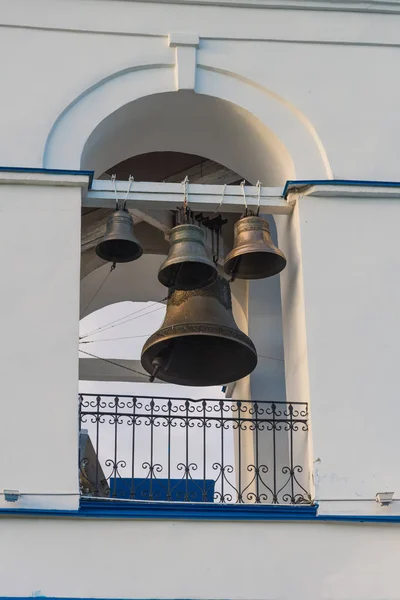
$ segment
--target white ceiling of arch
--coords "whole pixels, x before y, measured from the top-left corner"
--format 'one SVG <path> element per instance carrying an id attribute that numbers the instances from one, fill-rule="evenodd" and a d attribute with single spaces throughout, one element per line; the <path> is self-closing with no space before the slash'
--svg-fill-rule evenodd
<path id="1" fill-rule="evenodd" d="M 198 155 L 221 164 L 255 184 L 258 179 L 262 179 L 264 185 L 279 186 L 292 176 L 292 163 L 287 151 L 273 132 L 247 111 L 229 102 L 212 97 L 187 91 L 187 92 L 156 94 L 139 99 L 124 106 L 104 119 L 87 140 L 82 157 L 82 169 L 94 169 L 97 177 L 115 165 L 133 156 L 158 151 L 172 151 Z"/>

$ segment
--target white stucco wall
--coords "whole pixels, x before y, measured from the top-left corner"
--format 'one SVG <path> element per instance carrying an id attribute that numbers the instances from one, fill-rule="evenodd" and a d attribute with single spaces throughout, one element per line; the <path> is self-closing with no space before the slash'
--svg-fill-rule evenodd
<path id="1" fill-rule="evenodd" d="M 283 246 L 287 250 L 290 266 L 282 277 L 283 310 L 288 316 L 284 329 L 288 399 L 310 397 L 316 495 L 322 511 L 375 512 L 375 493 L 383 491 L 398 491 L 400 484 L 397 462 L 398 448 L 397 424 L 400 416 L 398 403 L 394 400 L 398 389 L 397 364 L 397 348 L 400 331 L 395 315 L 400 301 L 400 292 L 395 275 L 398 270 L 398 242 L 397 225 L 400 213 L 400 203 L 396 200 L 372 197 L 319 197 L 317 192 L 314 196 L 300 196 L 293 215 L 287 222 L 277 219 Z M 400 511 L 397 501 L 392 510 Z"/>
<path id="2" fill-rule="evenodd" d="M 146 93 L 174 91 L 175 48 L 168 48 L 168 34 L 175 31 L 195 33 L 201 38 L 197 54 L 196 91 L 235 103 L 248 112 L 261 121 L 286 147 L 294 163 L 295 176 L 299 178 L 330 177 L 369 179 L 397 179 L 397 131 L 391 125 L 396 119 L 398 100 L 397 80 L 392 76 L 399 58 L 397 45 L 398 15 L 285 10 L 172 5 L 151 3 L 77 0 L 53 3 L 46 0 L 31 2 L 2 0 L 2 32 L 0 43 L 3 55 L 12 55 L 12 61 L 5 61 L 1 68 L 3 91 L 0 127 L 4 139 L 12 141 L 0 148 L 0 165 L 42 166 L 47 137 L 55 121 L 81 94 L 89 107 L 91 93 L 99 111 L 105 108 L 102 81 L 118 95 L 124 80 L 129 82 L 130 93 L 120 95 L 121 105 Z M 71 167 L 63 157 L 70 156 L 70 139 L 64 139 L 64 149 L 47 147 L 46 166 Z M 81 134 L 87 137 L 83 125 L 91 126 L 88 116 L 79 125 Z M 75 104 L 70 115 L 82 111 Z M 114 76 L 119 72 L 126 73 L 117 81 Z"/>
<path id="3" fill-rule="evenodd" d="M 78 347 L 81 187 L 3 184 L 0 177 L 0 250 L 5 261 L 1 281 L 0 345 L 1 383 L 0 454 L 0 506 L 11 506 L 3 501 L 3 489 L 14 489 L 26 494 L 19 502 L 19 507 L 44 506 L 72 508 L 78 505 L 77 440 Z"/>
<path id="4" fill-rule="evenodd" d="M 29 519 L 1 519 L 0 569 L 1 595 L 22 596 L 40 595 L 51 597 L 198 599 L 211 598 L 230 598 L 234 600 L 288 600 L 297 599 L 363 600 L 400 599 L 397 570 L 399 539 L 399 526 L 326 523 L 139 521 Z"/>
<path id="5" fill-rule="evenodd" d="M 128 152 L 131 137 L 133 153 L 170 149 L 205 154 L 255 182 L 283 184 L 287 178 L 397 180 L 399 81 L 394 77 L 399 59 L 399 14 L 313 10 L 235 8 L 97 0 L 0 0 L 0 52 L 6 59 L 0 65 L 2 92 L 0 165 L 70 169 L 111 167 L 119 152 Z M 399 494 L 397 372 L 399 287 L 397 283 L 399 200 L 334 198 L 301 197 L 291 217 L 277 216 L 279 242 L 289 261 L 281 278 L 287 399 L 310 402 L 315 493 L 323 512 L 399 514 L 398 500 L 388 510 L 374 503 L 374 493 L 389 490 Z M 5 594 L 105 597 L 274 599 L 315 598 L 367 600 L 400 597 L 397 580 L 398 526 L 282 523 L 221 523 L 74 521 L 5 519 L 1 523 L 0 560 L 0 593 Z M 0 185 L 0 247 L 3 251 L 1 333 L 0 489 L 15 488 L 26 494 L 17 506 L 77 507 L 77 418 L 80 188 Z M 279 335 L 262 331 L 258 323 L 278 314 L 275 306 L 263 304 L 263 295 L 246 297 L 243 308 L 254 313 L 249 329 L 265 352 L 282 350 Z M 179 62 L 195 52 L 194 89 L 176 93 Z M 199 48 L 185 55 L 168 46 L 168 35 L 176 31 L 199 35 Z M 261 379 L 241 382 L 235 396 L 265 393 Z M 277 390 L 284 390 L 281 366 L 272 373 Z M 168 111 L 168 123 L 162 122 L 163 110 Z M 180 116 L 186 127 L 178 130 Z M 101 152 L 94 142 L 105 143 Z"/>
<path id="6" fill-rule="evenodd" d="M 132 153 L 171 148 L 204 153 L 252 179 L 271 180 L 270 165 L 276 165 L 274 184 L 288 177 L 313 178 L 395 179 L 397 174 L 396 144 L 397 82 L 392 75 L 399 53 L 395 33 L 399 15 L 270 9 L 232 8 L 209 6 L 79 0 L 51 2 L 44 0 L 32 2 L 2 0 L 0 50 L 13 58 L 0 67 L 3 88 L 0 127 L 5 144 L 0 145 L 0 165 L 68 168 L 107 168 L 132 138 Z M 363 261 L 374 232 L 370 220 L 384 218 L 385 227 L 380 229 L 382 255 L 372 257 L 384 266 L 387 255 L 395 261 L 397 202 L 387 205 L 370 200 L 354 213 L 340 199 L 323 203 L 324 213 L 313 199 L 300 204 L 292 218 L 280 217 L 280 242 L 290 262 L 283 276 L 286 384 L 290 400 L 313 401 L 314 460 L 322 460 L 327 419 L 348 435 L 348 445 L 335 469 L 342 482 L 335 491 L 343 495 L 360 493 L 363 498 L 372 498 L 377 485 L 392 487 L 396 482 L 384 474 L 393 471 L 387 444 L 378 445 L 386 430 L 384 423 L 391 404 L 378 414 L 378 431 L 371 415 L 378 392 L 388 403 L 396 388 L 395 371 L 387 369 L 386 362 L 395 356 L 395 329 L 385 315 L 395 314 L 397 299 L 394 281 L 386 267 L 379 270 L 379 289 L 390 310 L 382 310 L 373 330 L 376 339 L 370 347 L 351 323 L 370 321 L 377 305 L 367 276 L 349 288 L 351 295 L 343 305 L 333 300 L 354 273 L 342 266 L 347 255 Z M 373 472 L 381 471 L 379 479 L 365 484 L 361 471 L 355 482 L 350 476 L 357 464 L 345 464 L 360 400 L 353 401 L 349 418 L 342 416 L 352 390 L 364 397 L 368 405 L 364 412 L 376 434 L 374 450 L 367 451 L 368 427 L 358 430 L 360 452 L 374 453 Z M 261 293 L 250 298 L 253 335 L 259 338 L 261 352 L 268 356 L 266 345 L 281 353 L 281 340 L 276 331 L 278 294 L 272 307 L 267 307 Z M 199 48 L 185 48 L 195 60 L 189 63 L 184 54 L 168 44 L 168 35 L 176 31 L 190 33 L 189 40 L 199 37 Z M 194 89 L 176 93 L 181 65 L 193 68 Z M 282 371 L 277 360 L 273 373 L 259 365 L 276 393 L 284 392 Z M 338 321 L 325 331 L 317 320 L 331 302 Z M 339 231 L 349 227 L 348 249 L 328 234 L 332 222 Z M 374 384 L 367 386 L 362 368 L 354 369 L 354 357 L 374 375 Z M 329 270 L 324 251 L 328 239 L 336 249 Z M 261 331 L 260 318 L 267 327 L 268 315 L 275 314 L 274 331 Z M 253 393 L 258 396 L 270 389 L 254 377 Z M 332 364 L 338 365 L 337 389 L 330 384 Z M 43 233 L 32 230 L 44 240 L 53 231 L 43 222 Z M 66 262 L 59 248 L 50 260 Z M 68 255 L 68 268 L 74 269 L 75 254 Z M 358 219 L 368 233 L 363 243 Z M 335 468 L 331 465 L 321 477 L 323 482 Z M 71 220 L 70 227 L 76 237 L 79 225 Z M 74 281 L 69 293 L 76 294 L 79 284 Z M 179 117 L 185 118 L 185 127 L 179 128 Z M 374 77 L 381 85 L 369 85 Z M 332 496 L 329 485 L 323 494 Z M 333 343 L 326 348 L 331 333 Z M 190 130 L 191 119 L 196 133 Z"/>

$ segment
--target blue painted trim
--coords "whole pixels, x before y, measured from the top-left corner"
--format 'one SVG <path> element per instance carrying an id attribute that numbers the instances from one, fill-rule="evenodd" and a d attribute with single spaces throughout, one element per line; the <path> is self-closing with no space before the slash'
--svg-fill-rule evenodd
<path id="1" fill-rule="evenodd" d="M 380 187 L 400 187 L 400 182 L 375 181 L 353 180 L 288 180 L 286 183 L 282 194 L 285 199 L 286 197 L 290 186 L 294 186 L 303 187 L 311 185 L 325 185 L 338 186 L 342 185 L 353 186 Z"/>
<path id="2" fill-rule="evenodd" d="M 74 511 L 19 509 L 0 509 L 0 516 L 36 516 L 84 518 L 119 519 L 205 520 L 253 521 L 268 520 L 312 520 L 316 518 L 317 505 L 303 505 L 287 506 L 275 505 L 231 504 L 181 503 L 175 502 L 171 503 L 152 501 L 129 501 L 104 499 L 82 499 L 79 510 Z"/>
<path id="3" fill-rule="evenodd" d="M 152 501 L 129 501 L 106 499 L 82 499 L 78 510 L 28 509 L 0 509 L 0 517 L 38 517 L 61 518 L 138 519 L 180 520 L 227 521 L 296 521 L 329 522 L 386 523 L 400 524 L 400 515 L 325 515 L 317 514 L 319 504 L 309 505 L 290 505 L 286 506 L 278 505 L 230 504 L 182 503 L 175 502 L 171 503 Z"/>
<path id="4" fill-rule="evenodd" d="M 99 518 L 109 517 L 114 518 L 137 518 L 214 520 L 276 520 L 285 519 L 299 520 L 315 518 L 317 511 L 317 505 L 290 506 L 272 505 L 239 504 L 173 503 L 150 501 L 138 502 L 101 500 L 96 499 L 92 500 L 82 500 L 80 511 L 83 516 Z"/>
<path id="5" fill-rule="evenodd" d="M 340 522 L 381 523 L 400 523 L 400 515 L 317 515 L 317 521 L 321 521 L 326 522 L 331 521 Z"/>
<path id="6" fill-rule="evenodd" d="M 48 517 L 57 518 L 61 517 L 63 518 L 67 517 L 78 518 L 82 516 L 81 511 L 79 510 L 68 510 L 46 509 L 39 509 L 9 508 L 0 508 L 0 517 L 22 517 L 26 516 L 31 517 Z"/>
<path id="7" fill-rule="evenodd" d="M 76 170 L 54 169 L 39 168 L 19 167 L 8 167 L 0 166 L 0 172 L 10 172 L 33 173 L 51 174 L 60 175 L 85 175 L 89 177 L 89 182 L 88 186 L 90 190 L 93 182 L 94 175 L 94 171 L 84 170 Z"/>

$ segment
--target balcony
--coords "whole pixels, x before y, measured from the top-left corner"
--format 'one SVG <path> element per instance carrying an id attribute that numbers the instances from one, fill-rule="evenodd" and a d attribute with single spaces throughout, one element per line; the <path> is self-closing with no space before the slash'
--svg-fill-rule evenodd
<path id="1" fill-rule="evenodd" d="M 278 402 L 172 398 L 140 396 L 80 394 L 79 400 L 80 446 L 79 466 L 81 495 L 87 497 L 194 503 L 307 504 L 311 503 L 307 462 L 308 409 L 305 403 L 282 403 Z"/>

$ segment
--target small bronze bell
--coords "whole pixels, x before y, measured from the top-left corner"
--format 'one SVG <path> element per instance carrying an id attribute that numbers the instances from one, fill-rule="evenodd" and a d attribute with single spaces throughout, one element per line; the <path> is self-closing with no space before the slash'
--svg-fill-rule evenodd
<path id="1" fill-rule="evenodd" d="M 143 254 L 143 249 L 140 243 L 135 237 L 133 227 L 133 219 L 129 212 L 125 210 L 117 210 L 108 218 L 105 234 L 102 241 L 96 247 L 96 254 L 104 260 L 115 263 L 121 263 L 133 261 L 139 258 Z"/>
<path id="2" fill-rule="evenodd" d="M 217 279 L 217 268 L 213 261 L 208 257 L 204 241 L 204 233 L 202 229 L 196 225 L 192 224 L 182 224 L 174 227 L 170 232 L 170 248 L 168 256 L 160 267 L 158 274 L 159 281 L 166 287 L 187 290 L 199 288 L 209 285 Z"/>
<path id="3" fill-rule="evenodd" d="M 164 382 L 190 386 L 204 386 L 221 385 L 241 379 L 253 371 L 257 363 L 257 353 L 251 339 L 238 328 L 233 317 L 230 287 L 228 282 L 221 276 L 214 283 L 206 287 L 189 291 L 178 290 L 170 291 L 165 319 L 160 329 L 147 340 L 142 350 L 141 361 L 143 367 L 151 376 L 151 382 L 156 377 Z"/>
<path id="4" fill-rule="evenodd" d="M 284 255 L 273 243 L 270 234 L 269 225 L 267 221 L 258 216 L 246 216 L 236 222 L 234 228 L 234 245 L 232 250 L 227 256 L 225 260 L 224 269 L 225 273 L 231 275 L 233 281 L 235 278 L 244 279 L 260 279 L 270 277 L 282 271 L 286 265 L 286 259 Z"/>

